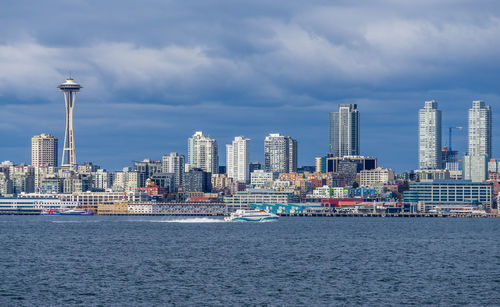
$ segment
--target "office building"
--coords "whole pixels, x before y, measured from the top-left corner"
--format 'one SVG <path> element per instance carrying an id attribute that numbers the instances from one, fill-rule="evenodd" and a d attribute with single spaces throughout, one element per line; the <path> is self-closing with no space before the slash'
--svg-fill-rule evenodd
<path id="1" fill-rule="evenodd" d="M 175 176 L 175 185 L 177 190 L 183 183 L 184 178 L 185 160 L 185 156 L 181 155 L 176 152 L 172 152 L 170 155 L 166 155 L 162 157 L 162 172 L 167 173 L 173 173 Z"/>
<path id="2" fill-rule="evenodd" d="M 212 188 L 211 183 L 211 175 L 210 173 L 198 168 L 195 168 L 186 173 L 184 179 L 184 193 L 201 192 L 206 193 L 211 192 Z"/>
<path id="3" fill-rule="evenodd" d="M 423 180 L 419 182 L 411 182 L 408 191 L 404 191 L 404 202 L 409 203 L 419 203 L 419 206 L 429 206 L 449 204 L 457 205 L 470 204 L 477 204 L 481 205 L 486 209 L 491 209 L 493 197 L 492 192 L 492 184 L 488 182 L 481 183 L 468 180 Z M 422 211 L 429 211 L 427 210 L 419 210 Z"/>
<path id="4" fill-rule="evenodd" d="M 488 163 L 491 156 L 491 142 L 492 122 L 491 107 L 486 105 L 483 101 L 473 101 L 472 107 L 469 111 L 468 130 L 468 153 L 464 156 L 463 171 L 463 178 L 467 180 L 471 180 L 475 182 L 479 182 L 488 178 Z"/>
<path id="5" fill-rule="evenodd" d="M 441 111 L 437 109 L 437 102 L 433 100 L 431 101 L 426 101 L 423 109 L 420 109 L 419 114 L 419 169 L 425 170 L 428 169 L 440 169 L 442 165 L 441 149 Z"/>
<path id="6" fill-rule="evenodd" d="M 339 104 L 339 112 L 330 112 L 330 152 L 333 156 L 338 157 L 351 156 L 360 154 L 360 129 L 359 112 L 356 104 Z"/>
<path id="7" fill-rule="evenodd" d="M 233 140 L 231 144 L 226 145 L 226 169 L 228 177 L 233 179 L 234 182 L 243 182 L 245 183 L 249 181 L 249 156 L 250 150 L 249 146 L 250 142 L 250 139 L 244 138 L 242 136 L 238 136 Z"/>
<path id="8" fill-rule="evenodd" d="M 32 166 L 37 167 L 56 167 L 58 164 L 58 139 L 51 135 L 45 134 L 34 136 L 32 138 Z"/>
<path id="9" fill-rule="evenodd" d="M 190 166 L 190 168 L 198 168 L 204 171 L 209 173 L 214 174 L 219 172 L 219 167 L 218 150 L 217 141 L 209 137 L 203 135 L 202 131 L 197 131 L 192 137 L 188 139 L 188 163 Z"/>
<path id="10" fill-rule="evenodd" d="M 362 187 L 371 186 L 379 184 L 386 184 L 395 179 L 394 171 L 391 169 L 382 169 L 381 167 L 371 170 L 362 170 L 360 173 L 360 186 Z"/>
<path id="11" fill-rule="evenodd" d="M 298 156 L 297 141 L 289 136 L 282 136 L 279 134 L 271 134 L 265 138 L 264 146 L 265 164 L 265 171 L 272 172 L 282 173 L 297 172 L 297 160 Z"/>

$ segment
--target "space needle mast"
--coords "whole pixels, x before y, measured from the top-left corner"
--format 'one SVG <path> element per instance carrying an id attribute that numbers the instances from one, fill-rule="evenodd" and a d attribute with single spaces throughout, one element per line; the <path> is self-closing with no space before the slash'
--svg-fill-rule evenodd
<path id="1" fill-rule="evenodd" d="M 75 148 L 74 137 L 73 120 L 74 108 L 76 97 L 76 92 L 79 92 L 82 86 L 74 81 L 70 76 L 66 81 L 57 87 L 64 93 L 65 104 L 66 110 L 66 123 L 64 145 L 62 160 L 62 167 L 71 169 L 76 170 L 76 161 Z"/>

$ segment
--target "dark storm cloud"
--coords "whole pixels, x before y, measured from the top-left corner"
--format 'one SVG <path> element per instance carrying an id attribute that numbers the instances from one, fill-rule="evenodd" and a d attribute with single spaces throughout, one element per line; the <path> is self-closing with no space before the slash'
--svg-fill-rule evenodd
<path id="1" fill-rule="evenodd" d="M 266 133 L 279 132 L 292 135 L 299 140 L 301 164 L 313 164 L 314 156 L 322 154 L 328 149 L 328 111 L 335 111 L 337 103 L 358 103 L 362 116 L 362 152 L 378 156 L 386 167 L 413 168 L 416 164 L 416 113 L 425 100 L 437 99 L 443 112 L 444 125 L 466 125 L 467 110 L 473 99 L 483 99 L 492 106 L 497 118 L 500 38 L 499 5 L 494 1 L 421 1 L 417 3 L 397 1 L 340 1 L 333 4 L 329 1 L 238 2 L 184 1 L 82 1 L 20 2 L 8 1 L 0 4 L 0 119 L 0 134 L 17 146 L 15 138 L 28 139 L 32 135 L 47 131 L 60 135 L 64 125 L 61 98 L 55 87 L 71 71 L 84 88 L 78 100 L 77 137 L 81 159 L 98 160 L 113 168 L 148 155 L 158 157 L 168 151 L 185 151 L 186 138 L 196 130 L 203 130 L 219 140 L 221 146 L 240 133 L 252 139 L 252 160 L 262 160 L 262 142 Z M 0 159 L 14 159 L 8 156 L 19 149 L 3 150 Z M 24 120 L 33 122 L 27 129 L 15 123 Z M 143 149 L 130 152 L 127 146 L 130 142 Z M 28 146 L 24 155 L 27 161 L 30 152 Z M 32 114 L 28 106 L 34 106 L 37 112 Z M 224 147 L 219 146 L 223 162 Z M 39 122 L 40 114 L 47 119 Z"/>

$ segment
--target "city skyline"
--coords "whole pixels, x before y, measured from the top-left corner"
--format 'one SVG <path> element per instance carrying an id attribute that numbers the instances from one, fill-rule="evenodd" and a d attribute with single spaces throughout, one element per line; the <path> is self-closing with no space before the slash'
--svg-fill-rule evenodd
<path id="1" fill-rule="evenodd" d="M 417 138 L 418 110 L 423 102 L 432 99 L 439 101 L 443 116 L 443 127 L 467 126 L 467 111 L 472 100 L 482 100 L 492 106 L 492 118 L 500 118 L 498 104 L 500 96 L 497 84 L 500 63 L 498 59 L 500 26 L 494 3 L 422 3 L 416 8 L 404 5 L 367 2 L 336 4 L 290 2 L 288 6 L 273 6 L 259 1 L 238 5 L 180 4 L 148 2 L 139 7 L 131 3 L 107 3 L 99 8 L 81 3 L 32 3 L 29 15 L 20 4 L 0 5 L 5 14 L 0 23 L 0 63 L 4 69 L 0 76 L 0 136 L 4 139 L 0 160 L 29 161 L 29 141 L 32 136 L 47 132 L 63 141 L 64 113 L 60 94 L 53 88 L 73 70 L 75 77 L 86 89 L 79 97 L 75 112 L 75 134 L 78 162 L 92 161 L 109 169 L 117 170 L 135 160 L 148 157 L 158 159 L 170 152 L 185 153 L 185 140 L 196 131 L 203 131 L 218 140 L 219 145 L 229 144 L 236 134 L 252 139 L 251 160 L 263 162 L 263 138 L 272 132 L 293 136 L 299 143 L 299 165 L 314 165 L 314 157 L 328 153 L 328 113 L 336 111 L 339 104 L 357 104 L 362 115 L 360 131 L 361 155 L 378 157 L 381 165 L 400 171 L 414 169 L 418 166 Z M 458 130 L 454 135 L 454 148 L 462 154 L 467 150 L 467 132 Z M 498 123 L 493 120 L 492 157 L 499 157 Z M 67 19 L 79 35 L 66 36 Z M 115 13 L 112 17 L 102 14 L 112 8 Z M 101 21 L 98 25 L 90 21 L 90 15 Z M 215 21 L 222 21 L 228 27 L 220 28 Z M 62 10 L 66 14 L 53 14 Z M 220 164 L 225 164 L 223 155 Z"/>

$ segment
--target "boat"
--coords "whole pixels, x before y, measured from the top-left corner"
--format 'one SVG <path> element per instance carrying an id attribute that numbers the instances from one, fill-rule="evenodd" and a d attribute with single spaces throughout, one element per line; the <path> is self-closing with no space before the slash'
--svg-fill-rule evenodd
<path id="1" fill-rule="evenodd" d="M 73 208 L 74 209 L 70 209 L 63 211 L 60 212 L 60 215 L 89 215 L 90 213 L 86 210 L 85 209 L 81 209 Z"/>
<path id="2" fill-rule="evenodd" d="M 40 215 L 61 215 L 60 211 L 56 209 L 45 209 L 41 211 Z"/>
<path id="3" fill-rule="evenodd" d="M 40 215 L 88 215 L 90 214 L 87 210 L 83 209 L 72 208 L 70 209 L 64 210 L 50 209 L 46 209 L 41 211 Z"/>
<path id="4" fill-rule="evenodd" d="M 278 215 L 261 210 L 247 210 L 239 209 L 224 218 L 225 222 L 255 222 L 274 221 L 279 219 Z"/>

